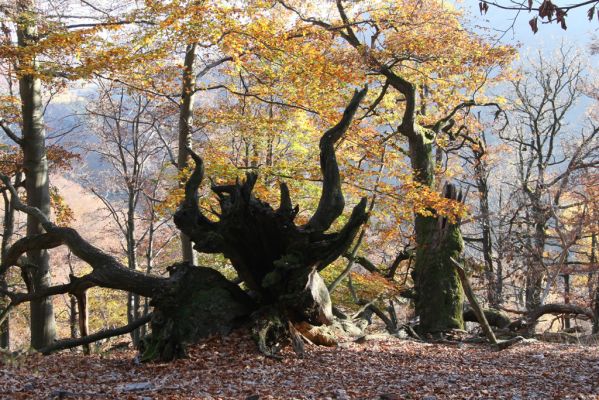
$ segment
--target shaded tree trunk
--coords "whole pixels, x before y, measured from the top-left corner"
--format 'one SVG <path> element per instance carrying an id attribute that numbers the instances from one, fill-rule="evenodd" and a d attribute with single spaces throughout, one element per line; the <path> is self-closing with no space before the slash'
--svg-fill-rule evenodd
<path id="1" fill-rule="evenodd" d="M 342 254 L 352 242 L 357 231 L 367 218 L 365 198 L 356 206 L 344 227 L 337 233 L 324 233 L 342 213 L 344 205 L 340 176 L 334 149 L 334 145 L 348 129 L 360 102 L 366 94 L 365 89 L 354 95 L 340 122 L 325 133 L 320 142 L 320 163 L 323 176 L 323 187 L 317 210 L 304 226 L 296 226 L 294 221 L 299 209 L 293 206 L 287 186 L 281 182 L 281 198 L 279 207 L 275 209 L 251 194 L 258 175 L 248 172 L 245 181 L 231 185 L 213 186 L 212 190 L 218 197 L 221 209 L 218 221 L 209 220 L 201 212 L 198 206 L 197 190 L 203 179 L 203 160 L 192 152 L 196 167 L 185 188 L 185 200 L 174 216 L 175 225 L 190 237 L 196 250 L 205 253 L 221 253 L 228 258 L 240 277 L 252 293 L 258 307 L 255 330 L 260 349 L 266 354 L 275 355 L 283 342 L 290 339 L 289 322 L 306 321 L 314 325 L 329 324 L 332 320 L 332 307 L 327 289 L 318 272 Z"/>
<path id="2" fill-rule="evenodd" d="M 9 246 L 12 241 L 14 230 L 14 217 L 15 213 L 14 202 L 7 190 L 3 191 L 4 207 L 4 213 L 3 230 L 0 254 L 2 263 L 4 263 Z M 0 348 L 10 349 L 10 314 L 6 316 L 5 321 L 0 324 Z M 5 276 L 1 276 L 0 279 L 0 288 L 7 290 L 8 288 L 8 283 Z M 21 185 L 21 172 L 17 172 L 14 179 L 15 188 Z M 2 304 L 2 308 L 7 307 L 9 304 Z"/>
<path id="3" fill-rule="evenodd" d="M 564 284 L 564 304 L 570 304 L 570 275 L 568 274 L 563 274 Z M 570 326 L 570 318 L 566 315 L 564 318 L 564 328 L 569 330 Z"/>
<path id="4" fill-rule="evenodd" d="M 77 300 L 78 320 L 79 330 L 81 339 L 88 336 L 88 318 L 87 295 L 87 291 L 82 291 L 76 296 Z M 83 345 L 84 350 L 84 354 L 89 355 L 90 353 L 90 347 L 88 343 Z"/>
<path id="5" fill-rule="evenodd" d="M 69 309 L 70 313 L 69 318 L 70 338 L 74 339 L 78 337 L 78 321 L 77 300 L 74 295 L 69 295 Z"/>
<path id="6" fill-rule="evenodd" d="M 463 292 L 458 274 L 450 261 L 451 257 L 458 259 L 463 248 L 463 243 L 459 226 L 452 224 L 443 225 L 440 230 L 437 218 L 418 214 L 415 218 L 416 254 L 414 270 L 412 274 L 414 281 L 416 314 L 421 318 L 419 328 L 422 333 L 437 333 L 455 329 L 464 329 L 462 312 Z M 404 95 L 405 101 L 403 116 L 398 131 L 408 139 L 410 160 L 415 182 L 432 191 L 435 183 L 435 172 L 436 160 L 432 150 L 435 136 L 449 125 L 451 117 L 439 121 L 431 128 L 426 128 L 416 123 L 416 94 L 414 85 L 384 66 L 378 72 L 387 78 L 389 85 Z M 455 195 L 455 190 L 449 191 Z M 354 36 L 355 43 L 359 42 Z"/>
<path id="7" fill-rule="evenodd" d="M 415 218 L 416 248 L 415 266 L 412 274 L 416 293 L 415 305 L 417 314 L 420 318 L 419 330 L 424 333 L 435 333 L 464 328 L 462 305 L 463 301 L 463 293 L 460 278 L 452 264 L 451 258 L 458 259 L 463 249 L 463 242 L 459 225 L 445 222 L 433 216 L 425 216 L 418 214 Z M 418 129 L 409 138 L 410 157 L 415 179 L 419 183 L 428 188 L 432 188 L 434 184 L 434 172 L 435 162 L 433 156 L 432 132 L 422 129 Z M 450 185 L 445 195 L 456 200 L 455 189 Z"/>
<path id="8" fill-rule="evenodd" d="M 543 260 L 545 248 L 547 218 L 540 205 L 533 205 L 531 212 L 531 216 L 534 222 L 534 231 L 531 243 L 531 262 L 528 269 L 526 279 L 526 289 L 525 300 L 527 312 L 534 310 L 542 305 L 541 297 L 543 290 L 543 282 L 545 275 L 544 260 Z"/>
<path id="9" fill-rule="evenodd" d="M 19 76 L 19 88 L 22 112 L 22 148 L 24 160 L 25 184 L 27 195 L 27 204 L 37 208 L 47 217 L 50 213 L 50 203 L 48 173 L 45 140 L 45 130 L 43 118 L 42 87 L 41 79 L 34 74 L 25 72 Z M 37 349 L 50 344 L 55 339 L 55 321 L 52 298 L 39 298 L 30 301 L 31 325 L 31 346 Z M 21 15 L 17 29 L 18 43 L 19 47 L 26 47 L 36 43 L 37 35 L 34 0 L 19 0 L 17 3 L 18 11 Z M 31 249 L 27 253 L 28 262 L 36 267 L 31 272 L 33 291 L 43 290 L 51 286 L 51 280 L 48 254 L 46 250 Z M 33 236 L 43 232 L 41 225 L 35 217 L 28 215 L 27 220 L 27 236 Z M 19 68 L 26 71 L 30 69 L 34 71 L 38 68 L 35 57 L 23 56 L 19 61 Z"/>
<path id="10" fill-rule="evenodd" d="M 415 305 L 417 314 L 420 318 L 419 331 L 426 333 L 436 333 L 443 332 L 453 329 L 464 329 L 464 324 L 462 307 L 463 301 L 463 293 L 461 281 L 450 260 L 460 257 L 463 247 L 463 243 L 459 226 L 440 219 L 416 215 L 417 246 L 414 270 L 412 274 L 416 293 Z"/>

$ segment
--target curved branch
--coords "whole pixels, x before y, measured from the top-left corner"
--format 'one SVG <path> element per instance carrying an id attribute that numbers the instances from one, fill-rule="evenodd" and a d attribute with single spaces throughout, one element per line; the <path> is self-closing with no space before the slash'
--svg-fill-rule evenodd
<path id="1" fill-rule="evenodd" d="M 4 119 L 0 118 L 0 126 L 7 136 L 14 142 L 19 145 L 22 145 L 22 138 L 18 137 L 18 135 L 12 131 L 12 130 L 6 123 Z"/>
<path id="2" fill-rule="evenodd" d="M 0 175 L 1 179 L 11 193 L 15 202 L 15 209 L 23 212 L 36 218 L 42 225 L 46 233 L 23 238 L 16 242 L 8 252 L 7 262 L 0 267 L 0 272 L 5 272 L 11 265 L 15 265 L 21 255 L 31 248 L 52 248 L 64 244 L 71 250 L 73 254 L 90 265 L 93 271 L 84 278 L 91 283 L 105 287 L 132 292 L 143 296 L 150 297 L 158 290 L 163 287 L 167 279 L 144 274 L 127 268 L 113 257 L 94 246 L 80 236 L 78 232 L 71 228 L 58 227 L 47 218 L 38 208 L 25 205 L 20 200 L 8 177 Z M 66 290 L 66 286 L 61 286 L 61 290 Z M 48 296 L 55 293 L 47 293 Z"/>
<path id="3" fill-rule="evenodd" d="M 367 209 L 367 198 L 363 197 L 359 203 L 354 208 L 348 221 L 342 229 L 337 233 L 330 235 L 324 235 L 323 240 L 312 243 L 310 253 L 315 254 L 318 258 L 317 270 L 321 270 L 327 266 L 344 253 L 353 241 L 361 225 L 366 222 L 368 216 Z"/>
<path id="4" fill-rule="evenodd" d="M 405 137 L 412 137 L 416 135 L 415 124 L 416 100 L 416 92 L 415 85 L 412 83 L 393 72 L 389 67 L 384 66 L 380 68 L 380 73 L 387 78 L 387 80 L 392 87 L 404 95 L 406 102 L 401 124 L 398 129 Z"/>
<path id="5" fill-rule="evenodd" d="M 316 211 L 309 221 L 303 228 L 310 231 L 318 231 L 322 232 L 326 231 L 337 217 L 342 213 L 345 203 L 341 188 L 341 181 L 335 151 L 334 145 L 348 129 L 360 103 L 367 93 L 368 89 L 366 85 L 362 90 L 355 92 L 352 99 L 345 110 L 342 119 L 333 127 L 328 130 L 322 137 L 320 141 L 320 161 L 323 178 L 323 185 L 320 200 Z"/>
<path id="6" fill-rule="evenodd" d="M 587 317 L 592 321 L 594 317 L 591 309 L 582 307 L 572 304 L 565 304 L 553 303 L 543 305 L 528 313 L 527 317 L 528 321 L 533 322 L 537 320 L 542 316 L 546 314 L 566 314 L 583 315 Z"/>
<path id="7" fill-rule="evenodd" d="M 58 235 L 45 233 L 21 238 L 14 243 L 8 250 L 2 263 L 0 266 L 0 276 L 4 275 L 11 266 L 17 265 L 21 256 L 30 250 L 39 249 L 50 249 L 61 246 L 64 243 Z"/>
<path id="8" fill-rule="evenodd" d="M 25 302 L 57 295 L 69 293 L 74 294 L 78 294 L 92 287 L 97 286 L 93 282 L 92 274 L 89 274 L 82 277 L 76 277 L 71 275 L 71 283 L 52 286 L 43 289 L 43 290 L 26 293 L 12 292 L 2 289 L 0 289 L 0 293 L 7 296 L 11 301 L 11 305 L 15 306 Z"/>
<path id="9" fill-rule="evenodd" d="M 215 223 L 211 221 L 201 213 L 198 203 L 199 200 L 198 191 L 204 176 L 204 164 L 202 158 L 191 149 L 187 148 L 188 152 L 195 163 L 195 167 L 191 175 L 185 185 L 185 198 L 175 213 L 173 219 L 178 229 L 190 238 L 193 243 L 196 250 L 208 253 L 217 253 L 221 252 L 222 246 L 222 240 L 215 232 Z"/>

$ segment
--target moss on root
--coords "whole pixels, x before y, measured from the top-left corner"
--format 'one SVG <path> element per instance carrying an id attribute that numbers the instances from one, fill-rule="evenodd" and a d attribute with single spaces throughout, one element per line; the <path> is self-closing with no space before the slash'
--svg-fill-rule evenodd
<path id="1" fill-rule="evenodd" d="M 157 360 L 167 361 L 185 356 L 185 344 L 216 334 L 227 334 L 250 314 L 255 308 L 253 301 L 236 285 L 230 282 L 215 270 L 203 267 L 191 267 L 185 264 L 175 265 L 172 271 L 172 284 L 164 292 L 157 295 L 152 299 L 152 304 L 155 308 L 152 320 L 152 333 L 142 340 L 142 361 Z"/>

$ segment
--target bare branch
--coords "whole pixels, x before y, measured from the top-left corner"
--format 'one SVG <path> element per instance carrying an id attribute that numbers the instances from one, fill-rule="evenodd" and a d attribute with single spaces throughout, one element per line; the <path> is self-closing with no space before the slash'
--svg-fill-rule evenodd
<path id="1" fill-rule="evenodd" d="M 79 338 L 61 340 L 54 343 L 39 350 L 42 354 L 46 355 L 53 352 L 76 347 L 81 346 L 104 339 L 125 334 L 134 330 L 149 322 L 153 315 L 150 313 L 124 326 L 118 328 L 103 330 L 94 334 Z"/>
<path id="2" fill-rule="evenodd" d="M 22 139 L 18 137 L 6 123 L 4 119 L 0 118 L 0 126 L 2 129 L 10 139 L 14 142 L 19 145 L 22 145 Z"/>

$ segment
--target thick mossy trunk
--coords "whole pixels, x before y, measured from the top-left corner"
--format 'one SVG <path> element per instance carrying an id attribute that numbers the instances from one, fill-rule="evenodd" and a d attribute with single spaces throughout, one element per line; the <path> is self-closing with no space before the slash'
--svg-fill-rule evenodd
<path id="1" fill-rule="evenodd" d="M 275 356 L 281 348 L 289 343 L 295 330 L 292 325 L 303 321 L 311 326 L 333 323 L 332 305 L 325 283 L 315 270 L 307 274 L 298 274 L 279 286 L 287 290 L 287 294 L 279 297 L 277 301 L 264 303 L 262 298 L 253 299 L 237 285 L 229 281 L 216 270 L 204 267 L 195 267 L 185 263 L 172 265 L 169 269 L 171 276 L 167 285 L 152 298 L 151 304 L 154 308 L 151 324 L 153 332 L 144 338 L 141 347 L 143 361 L 158 360 L 165 361 L 185 357 L 186 344 L 192 343 L 215 334 L 226 335 L 233 329 L 245 324 L 251 327 L 260 350 L 266 355 Z"/>
<path id="2" fill-rule="evenodd" d="M 420 318 L 419 328 L 421 333 L 435 333 L 464 328 L 462 312 L 463 294 L 461 283 L 458 275 L 449 258 L 459 259 L 463 248 L 463 242 L 460 230 L 459 224 L 451 224 L 446 218 L 416 214 L 415 218 L 416 250 L 416 258 L 413 276 L 416 295 L 415 303 L 416 313 Z M 432 190 L 434 183 L 435 160 L 433 156 L 433 132 L 419 127 L 409 137 L 410 157 L 414 175 L 414 180 L 423 186 Z M 453 185 L 448 185 L 444 194 L 446 198 L 457 200 L 457 194 Z"/>
<path id="3" fill-rule="evenodd" d="M 416 220 L 417 229 L 420 233 L 423 240 L 419 244 L 416 255 L 416 259 L 413 277 L 416 290 L 416 297 L 415 301 L 416 313 L 420 318 L 419 331 L 423 333 L 435 333 L 464 328 L 463 311 L 463 291 L 459 277 L 449 258 L 458 259 L 463 249 L 463 242 L 459 226 L 450 223 L 443 228 L 437 218 L 417 215 Z"/>
<path id="4" fill-rule="evenodd" d="M 254 301 L 242 290 L 214 269 L 203 267 L 194 267 L 189 264 L 183 263 L 170 267 L 171 277 L 171 284 L 165 286 L 164 290 L 153 297 L 151 304 L 154 308 L 151 324 L 153 332 L 142 341 L 142 360 L 157 360 L 167 361 L 185 356 L 185 345 L 214 334 L 226 334 L 246 320 L 257 307 Z"/>

